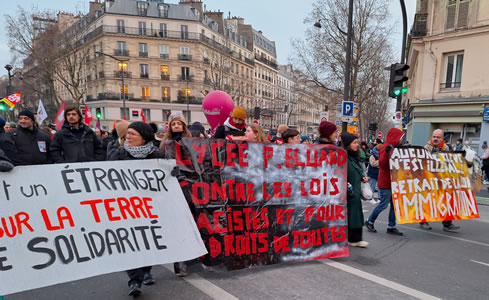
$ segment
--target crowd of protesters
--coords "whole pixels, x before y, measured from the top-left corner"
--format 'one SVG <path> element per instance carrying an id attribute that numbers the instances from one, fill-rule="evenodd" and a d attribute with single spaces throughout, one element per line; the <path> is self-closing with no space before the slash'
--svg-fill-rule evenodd
<path id="1" fill-rule="evenodd" d="M 384 142 L 380 139 L 376 139 L 370 144 L 361 141 L 358 136 L 345 132 L 338 134 L 338 129 L 334 123 L 322 120 L 318 129 L 318 138 L 314 141 L 308 136 L 302 135 L 299 131 L 284 124 L 279 125 L 274 137 L 267 136 L 261 126 L 257 124 L 246 125 L 246 109 L 237 106 L 223 125 L 217 127 L 214 134 L 210 135 L 201 123 L 197 122 L 189 125 L 181 113 L 172 114 L 169 118 L 168 126 L 121 120 L 115 121 L 112 133 L 99 129 L 92 129 L 82 122 L 82 114 L 77 107 L 66 108 L 64 115 L 64 123 L 61 129 L 56 131 L 54 126 L 41 127 L 37 125 L 34 114 L 26 109 L 18 114 L 18 123 L 8 123 L 0 116 L 0 172 L 13 170 L 13 166 L 98 161 L 164 158 L 166 142 L 171 140 L 178 142 L 183 138 L 191 137 L 204 138 L 216 138 L 249 142 L 283 144 L 318 144 L 340 146 L 348 153 L 347 176 L 348 185 L 347 198 L 348 241 L 350 246 L 365 248 L 369 245 L 363 238 L 362 229 L 364 225 L 371 232 L 376 232 L 374 225 L 380 213 L 389 207 L 387 233 L 400 236 L 404 235 L 396 227 L 396 221 L 393 206 L 388 155 L 392 148 L 402 144 L 404 132 L 395 128 L 390 129 Z M 481 166 L 489 175 L 489 147 L 482 145 L 486 152 L 480 159 L 467 143 L 460 140 L 455 147 L 454 151 L 464 151 L 471 168 L 471 173 L 480 174 Z M 151 275 L 151 266 L 127 271 L 129 278 L 129 295 L 136 296 L 140 294 L 142 284 L 150 285 L 155 282 Z M 426 144 L 425 149 L 433 153 L 452 151 L 443 139 L 443 130 L 434 130 L 431 140 Z M 370 202 L 377 204 L 366 221 L 363 216 L 361 185 L 368 182 L 374 196 Z M 174 264 L 175 275 L 188 276 L 185 262 L 178 262 Z M 451 222 L 442 222 L 445 231 L 454 231 L 460 228 Z M 430 230 L 431 226 L 427 223 L 420 223 L 421 229 Z"/>

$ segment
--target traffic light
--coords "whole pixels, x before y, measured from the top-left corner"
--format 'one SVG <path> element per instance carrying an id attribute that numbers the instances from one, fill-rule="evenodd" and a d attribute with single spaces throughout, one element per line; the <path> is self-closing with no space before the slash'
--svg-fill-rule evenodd
<path id="1" fill-rule="evenodd" d="M 254 118 L 255 120 L 259 120 L 260 119 L 261 109 L 260 107 L 255 107 L 254 110 Z"/>
<path id="2" fill-rule="evenodd" d="M 4 111 L 8 109 L 7 108 L 6 104 L 2 102 L 1 104 L 0 102 L 0 111 Z"/>
<path id="3" fill-rule="evenodd" d="M 102 115 L 101 110 L 101 108 L 96 108 L 96 117 L 97 119 L 101 119 Z"/>
<path id="4" fill-rule="evenodd" d="M 403 83 L 408 80 L 408 77 L 404 75 L 405 71 L 409 69 L 409 65 L 405 64 L 397 63 L 396 64 L 392 64 L 390 67 L 390 75 L 389 90 L 389 94 L 388 92 L 389 97 L 396 98 L 400 95 L 407 92 L 408 89 L 405 87 L 403 87 Z"/>
<path id="5" fill-rule="evenodd" d="M 368 129 L 371 131 L 376 132 L 378 127 L 377 126 L 377 122 L 375 121 L 371 121 L 370 120 Z"/>

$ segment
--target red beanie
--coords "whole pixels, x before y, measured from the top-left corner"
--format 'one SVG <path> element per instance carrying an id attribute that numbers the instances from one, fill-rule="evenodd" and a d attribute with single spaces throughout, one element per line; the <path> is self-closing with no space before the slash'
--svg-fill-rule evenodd
<path id="1" fill-rule="evenodd" d="M 321 137 L 325 138 L 329 138 L 337 129 L 336 125 L 334 123 L 327 121 L 322 121 L 319 126 L 319 132 Z"/>

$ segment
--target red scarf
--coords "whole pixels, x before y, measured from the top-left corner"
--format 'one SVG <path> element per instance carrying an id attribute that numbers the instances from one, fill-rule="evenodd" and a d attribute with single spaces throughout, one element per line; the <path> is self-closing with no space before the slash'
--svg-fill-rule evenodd
<path id="1" fill-rule="evenodd" d="M 229 122 L 231 126 L 232 125 L 234 127 L 238 129 L 243 129 L 247 127 L 245 126 L 247 126 L 245 122 L 242 123 L 244 124 L 240 125 L 240 126 L 235 123 L 232 118 L 229 118 Z"/>
<path id="2" fill-rule="evenodd" d="M 442 141 L 440 144 L 436 145 L 434 144 L 432 139 L 431 137 L 430 142 L 434 147 L 439 147 L 437 148 L 443 149 L 445 146 L 444 140 L 442 140 Z"/>

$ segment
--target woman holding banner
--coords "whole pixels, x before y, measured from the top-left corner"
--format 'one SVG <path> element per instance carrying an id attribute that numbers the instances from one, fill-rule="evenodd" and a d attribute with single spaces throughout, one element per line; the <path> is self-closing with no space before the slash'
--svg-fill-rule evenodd
<path id="1" fill-rule="evenodd" d="M 153 144 L 154 134 L 154 130 L 150 125 L 143 122 L 134 122 L 128 126 L 124 144 L 118 148 L 108 153 L 108 160 L 121 160 L 144 159 L 164 158 L 162 152 Z M 150 266 L 143 267 L 126 271 L 130 279 L 128 283 L 129 287 L 129 295 L 137 297 L 141 294 L 141 284 L 150 285 L 155 283 L 150 272 L 152 267 Z"/>
<path id="2" fill-rule="evenodd" d="M 366 177 L 360 164 L 360 151 L 359 153 L 360 143 L 358 137 L 347 132 L 341 132 L 341 138 L 344 149 L 348 152 L 348 172 L 347 176 L 348 184 L 347 200 L 348 222 L 348 241 L 350 246 L 364 248 L 368 247 L 368 242 L 362 240 L 362 228 L 364 223 L 364 219 L 361 198 L 361 186 L 362 182 L 367 182 L 368 178 Z"/>

